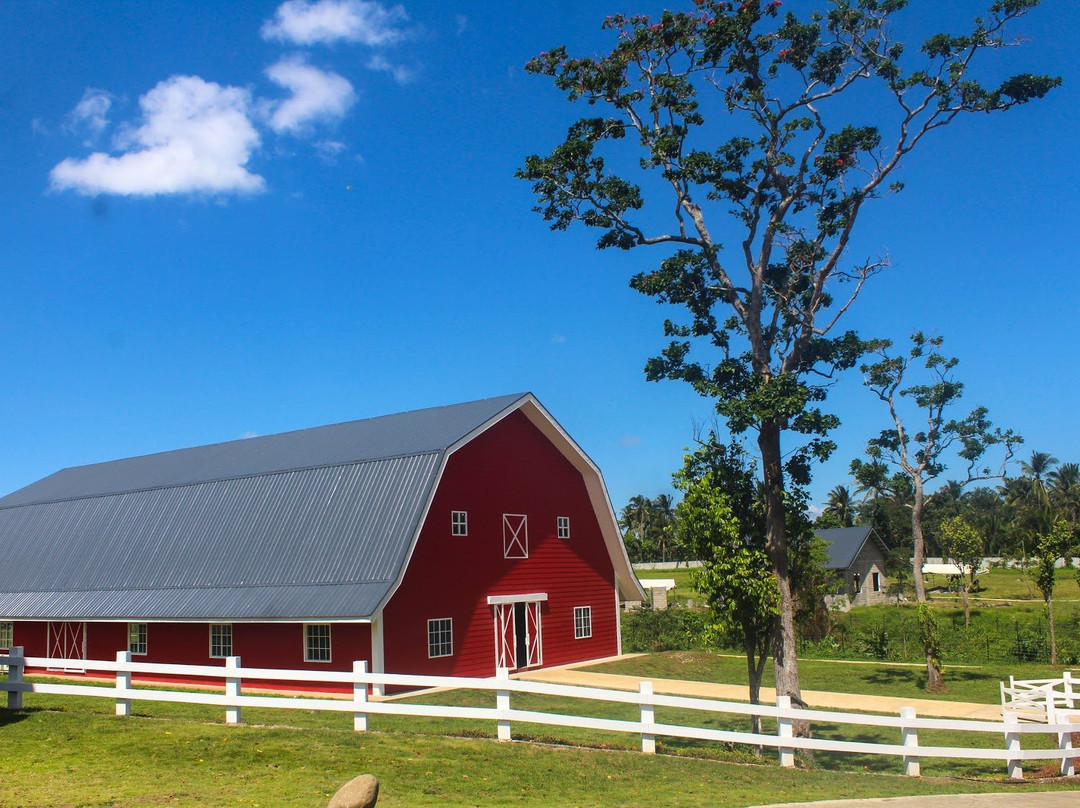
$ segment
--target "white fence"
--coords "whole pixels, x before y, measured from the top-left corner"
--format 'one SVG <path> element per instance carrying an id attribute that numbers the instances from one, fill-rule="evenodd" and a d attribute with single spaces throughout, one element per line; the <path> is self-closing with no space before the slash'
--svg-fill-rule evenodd
<path id="1" fill-rule="evenodd" d="M 1019 718 L 1045 722 L 1073 711 L 1080 696 L 1074 689 L 1076 681 L 1071 671 L 1065 671 L 1060 678 L 1030 680 L 1017 680 L 1011 675 L 1007 686 L 1001 681 L 1000 686 L 1001 701 L 1003 712 L 1015 714 Z"/>
<path id="2" fill-rule="evenodd" d="M 367 672 L 365 662 L 354 662 L 352 672 L 308 671 L 242 667 L 238 657 L 228 657 L 224 667 L 133 662 L 129 653 L 118 653 L 116 661 L 24 657 L 19 647 L 0 659 L 9 666 L 8 680 L 0 683 L 0 690 L 8 693 L 8 709 L 21 709 L 25 692 L 115 699 L 117 715 L 130 715 L 132 700 L 211 705 L 225 708 L 225 723 L 240 724 L 244 707 L 319 710 L 353 713 L 355 731 L 366 731 L 371 714 L 486 720 L 495 722 L 498 740 L 510 740 L 513 722 L 600 730 L 640 735 L 642 752 L 654 754 L 658 737 L 693 739 L 776 749 L 782 766 L 793 767 L 796 750 L 892 756 L 902 758 L 904 774 L 919 776 L 922 757 L 1004 761 L 1009 778 L 1022 778 L 1024 760 L 1058 760 L 1063 774 L 1074 775 L 1070 715 L 1056 710 L 1049 723 L 1021 724 L 1015 714 L 1006 714 L 1003 721 L 919 718 L 912 707 L 903 708 L 899 715 L 859 714 L 791 708 L 789 697 L 779 696 L 776 706 L 761 705 L 655 694 L 649 681 L 642 681 L 637 692 L 511 680 L 504 669 L 494 678 L 459 678 Z M 511 694 L 531 694 L 635 705 L 639 713 L 636 720 L 569 715 L 511 708 Z M 378 692 L 387 687 L 416 688 L 457 688 L 494 691 L 494 707 L 453 706 L 369 700 L 369 688 Z M 657 722 L 656 708 L 671 708 L 750 717 L 754 714 L 778 723 L 775 736 Z M 879 743 L 793 736 L 794 721 L 895 729 L 899 743 Z M 352 697 L 335 699 L 317 696 L 244 695 L 241 684 L 244 680 L 275 683 L 351 684 Z M 925 746 L 918 743 L 920 730 L 943 730 L 998 734 L 1004 740 L 998 748 Z M 25 668 L 79 669 L 92 674 L 115 674 L 114 686 L 26 682 Z M 223 680 L 223 693 L 137 688 L 131 680 L 137 674 Z M 1021 749 L 1021 737 L 1034 734 L 1053 735 L 1056 749 Z"/>

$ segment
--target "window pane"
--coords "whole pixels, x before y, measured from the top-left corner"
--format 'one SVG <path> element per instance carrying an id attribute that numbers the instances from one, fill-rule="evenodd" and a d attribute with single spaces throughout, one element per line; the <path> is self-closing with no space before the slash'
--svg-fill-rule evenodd
<path id="1" fill-rule="evenodd" d="M 143 655 L 147 653 L 147 625 L 144 623 L 129 623 L 129 628 L 128 651 L 133 654 L 138 654 Z"/>
<path id="2" fill-rule="evenodd" d="M 452 627 L 452 618 L 440 618 L 428 620 L 428 652 L 429 658 L 452 656 L 453 652 Z"/>
<path id="3" fill-rule="evenodd" d="M 331 626 L 327 624 L 314 624 L 305 626 L 305 661 L 331 662 Z"/>
<path id="4" fill-rule="evenodd" d="M 574 607 L 574 622 L 575 638 L 578 639 L 588 638 L 592 636 L 591 621 L 591 606 Z"/>
<path id="5" fill-rule="evenodd" d="M 11 648 L 13 644 L 13 622 L 5 621 L 0 623 L 0 648 L 7 650 Z"/>
<path id="6" fill-rule="evenodd" d="M 218 658 L 223 657 L 232 656 L 232 628 L 231 624 L 212 624 L 210 628 L 210 656 Z"/>
<path id="7" fill-rule="evenodd" d="M 467 527 L 467 511 L 452 511 L 452 536 L 467 536 L 468 532 Z"/>

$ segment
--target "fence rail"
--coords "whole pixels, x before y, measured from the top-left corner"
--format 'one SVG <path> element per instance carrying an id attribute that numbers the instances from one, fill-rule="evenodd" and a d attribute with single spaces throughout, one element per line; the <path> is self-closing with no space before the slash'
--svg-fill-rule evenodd
<path id="1" fill-rule="evenodd" d="M 1010 778 L 1022 778 L 1024 761 L 1059 761 L 1062 774 L 1074 776 L 1072 734 L 1079 711 L 1050 706 L 1045 723 L 1021 723 L 1015 712 L 1006 712 L 1002 721 L 919 718 L 912 707 L 904 707 L 898 715 L 838 712 L 791 708 L 789 697 L 779 696 L 775 707 L 654 693 L 651 682 L 642 680 L 636 692 L 515 680 L 503 669 L 493 678 L 446 677 L 368 672 L 365 661 L 354 662 L 352 671 L 307 671 L 242 667 L 240 657 L 227 657 L 224 666 L 187 665 L 133 662 L 129 653 L 118 652 L 116 660 L 71 660 L 24 656 L 20 647 L 0 657 L 8 667 L 8 681 L 0 681 L 0 691 L 6 691 L 8 709 L 21 709 L 24 692 L 114 699 L 117 715 L 129 715 L 134 700 L 208 705 L 225 708 L 225 723 L 241 724 L 243 708 L 272 708 L 318 710 L 353 713 L 355 731 L 366 731 L 371 714 L 495 721 L 498 740 L 510 740 L 513 722 L 639 734 L 643 753 L 654 753 L 658 737 L 676 738 L 775 748 L 782 766 L 793 766 L 796 750 L 901 757 L 906 775 L 919 776 L 921 758 L 956 758 L 1004 762 Z M 511 708 L 511 694 L 533 694 L 637 706 L 639 716 L 633 720 L 562 714 Z M 459 688 L 495 692 L 493 707 L 433 705 L 369 699 L 369 691 L 380 692 L 385 688 Z M 681 725 L 656 721 L 657 707 L 774 719 L 778 727 L 775 735 Z M 792 727 L 798 721 L 897 729 L 897 744 L 795 736 Z M 244 681 L 352 684 L 352 698 L 244 694 Z M 919 731 L 944 730 L 1001 735 L 1004 744 L 996 748 L 925 746 L 919 744 Z M 116 677 L 113 686 L 26 681 L 26 669 L 73 668 Z M 154 689 L 135 686 L 131 678 L 136 674 L 222 681 L 223 692 L 157 689 L 164 683 L 154 680 Z M 1056 749 L 1022 749 L 1022 735 L 1053 735 Z"/>

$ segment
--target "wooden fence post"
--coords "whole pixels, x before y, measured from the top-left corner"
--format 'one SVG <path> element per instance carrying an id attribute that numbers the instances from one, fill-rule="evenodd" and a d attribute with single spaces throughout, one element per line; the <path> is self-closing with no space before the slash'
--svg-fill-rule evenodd
<path id="1" fill-rule="evenodd" d="M 1004 716 L 1006 750 L 1010 755 L 1007 760 L 1007 775 L 1010 779 L 1023 780 L 1022 762 L 1017 754 L 1021 751 L 1020 740 L 1020 734 L 1017 730 L 1019 721 L 1017 715 L 1012 712 Z"/>
<path id="2" fill-rule="evenodd" d="M 1071 731 L 1057 732 L 1058 738 L 1058 747 L 1062 754 L 1060 765 L 1060 771 L 1063 776 L 1073 776 L 1075 772 L 1072 748 Z M 1055 710 L 1047 715 L 1048 724 L 1071 724 L 1071 711 L 1062 716 Z"/>
<path id="3" fill-rule="evenodd" d="M 1074 709 L 1075 695 L 1074 697 L 1073 683 L 1071 671 L 1067 670 L 1063 672 L 1063 687 L 1065 707 L 1070 710 Z"/>
<path id="4" fill-rule="evenodd" d="M 116 674 L 115 687 L 117 691 L 130 690 L 132 676 L 130 670 L 117 669 Z M 116 716 L 129 716 L 131 713 L 131 699 L 119 697 L 116 700 Z M 129 651 L 120 651 L 116 652 L 117 665 L 127 665 L 131 663 L 132 655 Z"/>
<path id="5" fill-rule="evenodd" d="M 793 737 L 793 727 L 792 718 L 788 717 L 778 717 L 778 738 L 783 739 Z M 789 768 L 794 767 L 795 763 L 794 758 L 794 750 L 789 747 L 779 746 L 778 749 L 780 766 Z M 790 696 L 782 695 L 777 695 L 777 708 L 784 710 L 790 710 L 791 706 L 791 701 Z"/>
<path id="6" fill-rule="evenodd" d="M 643 754 L 655 754 L 655 735 L 654 731 L 655 717 L 654 707 L 652 703 L 653 690 L 651 681 L 639 681 L 640 710 L 640 721 L 642 726 L 641 741 Z"/>
<path id="7" fill-rule="evenodd" d="M 24 676 L 25 666 L 23 646 L 15 646 L 9 649 L 8 678 L 9 684 L 22 685 Z M 16 710 L 23 708 L 23 690 L 9 690 L 7 696 L 7 708 Z"/>
<path id="8" fill-rule="evenodd" d="M 241 680 L 238 674 L 226 678 L 225 695 L 231 699 L 238 699 L 241 694 Z M 242 719 L 242 711 L 240 705 L 236 702 L 226 707 L 226 724 L 240 724 Z M 242 666 L 240 656 L 228 656 L 225 661 L 226 671 L 238 669 Z"/>
<path id="9" fill-rule="evenodd" d="M 358 708 L 368 702 L 368 683 L 362 679 L 367 674 L 367 661 L 354 661 L 353 666 L 354 681 L 353 688 L 353 700 Z M 358 709 L 354 714 L 354 731 L 359 732 L 368 731 L 368 712 Z"/>
<path id="10" fill-rule="evenodd" d="M 511 729 L 509 717 L 510 705 L 510 690 L 497 690 L 496 695 L 496 706 L 498 718 L 497 725 L 497 740 L 502 741 L 511 741 Z M 509 670 L 506 668 L 497 668 L 496 679 L 509 681 Z"/>
<path id="11" fill-rule="evenodd" d="M 920 757 L 913 752 L 919 747 L 917 729 L 908 725 L 901 725 L 902 746 L 913 750 L 912 754 L 905 754 L 903 758 L 903 769 L 906 776 L 920 777 Z M 917 717 L 914 707 L 908 706 L 901 708 L 900 716 L 902 720 L 913 720 Z"/>

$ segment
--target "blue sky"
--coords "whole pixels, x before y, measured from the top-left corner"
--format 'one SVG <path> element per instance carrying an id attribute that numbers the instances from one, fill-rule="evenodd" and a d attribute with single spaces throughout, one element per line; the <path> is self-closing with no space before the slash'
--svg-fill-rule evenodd
<path id="1" fill-rule="evenodd" d="M 665 491 L 696 426 L 711 420 L 710 404 L 679 383 L 645 383 L 642 363 L 662 346 L 663 309 L 626 287 L 630 274 L 655 265 L 657 254 L 597 252 L 589 232 L 550 233 L 535 213 L 529 185 L 512 176 L 527 154 L 549 151 L 581 110 L 565 103 L 547 80 L 524 74 L 526 60 L 561 43 L 583 56 L 611 46 L 599 23 L 614 11 L 656 13 L 664 4 L 641 2 L 450 3 L 304 2 L 8 2 L 0 4 L 0 166 L 6 206 L 0 221 L 0 491 L 11 491 L 62 467 L 531 389 L 603 469 L 616 509 L 633 494 Z M 966 405 L 986 404 L 994 420 L 1025 435 L 1024 451 L 1049 450 L 1063 461 L 1080 460 L 1077 424 L 1078 170 L 1078 16 L 1073 3 L 1048 1 L 1017 27 L 1029 44 L 1000 53 L 1001 70 L 1062 74 L 1065 83 L 1050 99 L 1001 115 L 963 120 L 904 162 L 905 192 L 867 209 L 852 255 L 889 254 L 894 267 L 869 285 L 846 319 L 863 334 L 903 340 L 916 327 L 943 335 L 967 386 Z M 815 500 L 846 479 L 847 463 L 882 426 L 884 413 L 853 373 L 836 387 L 830 405 L 843 419 L 836 458 L 816 473 Z M 913 0 L 900 31 L 963 27 L 980 3 Z"/>

